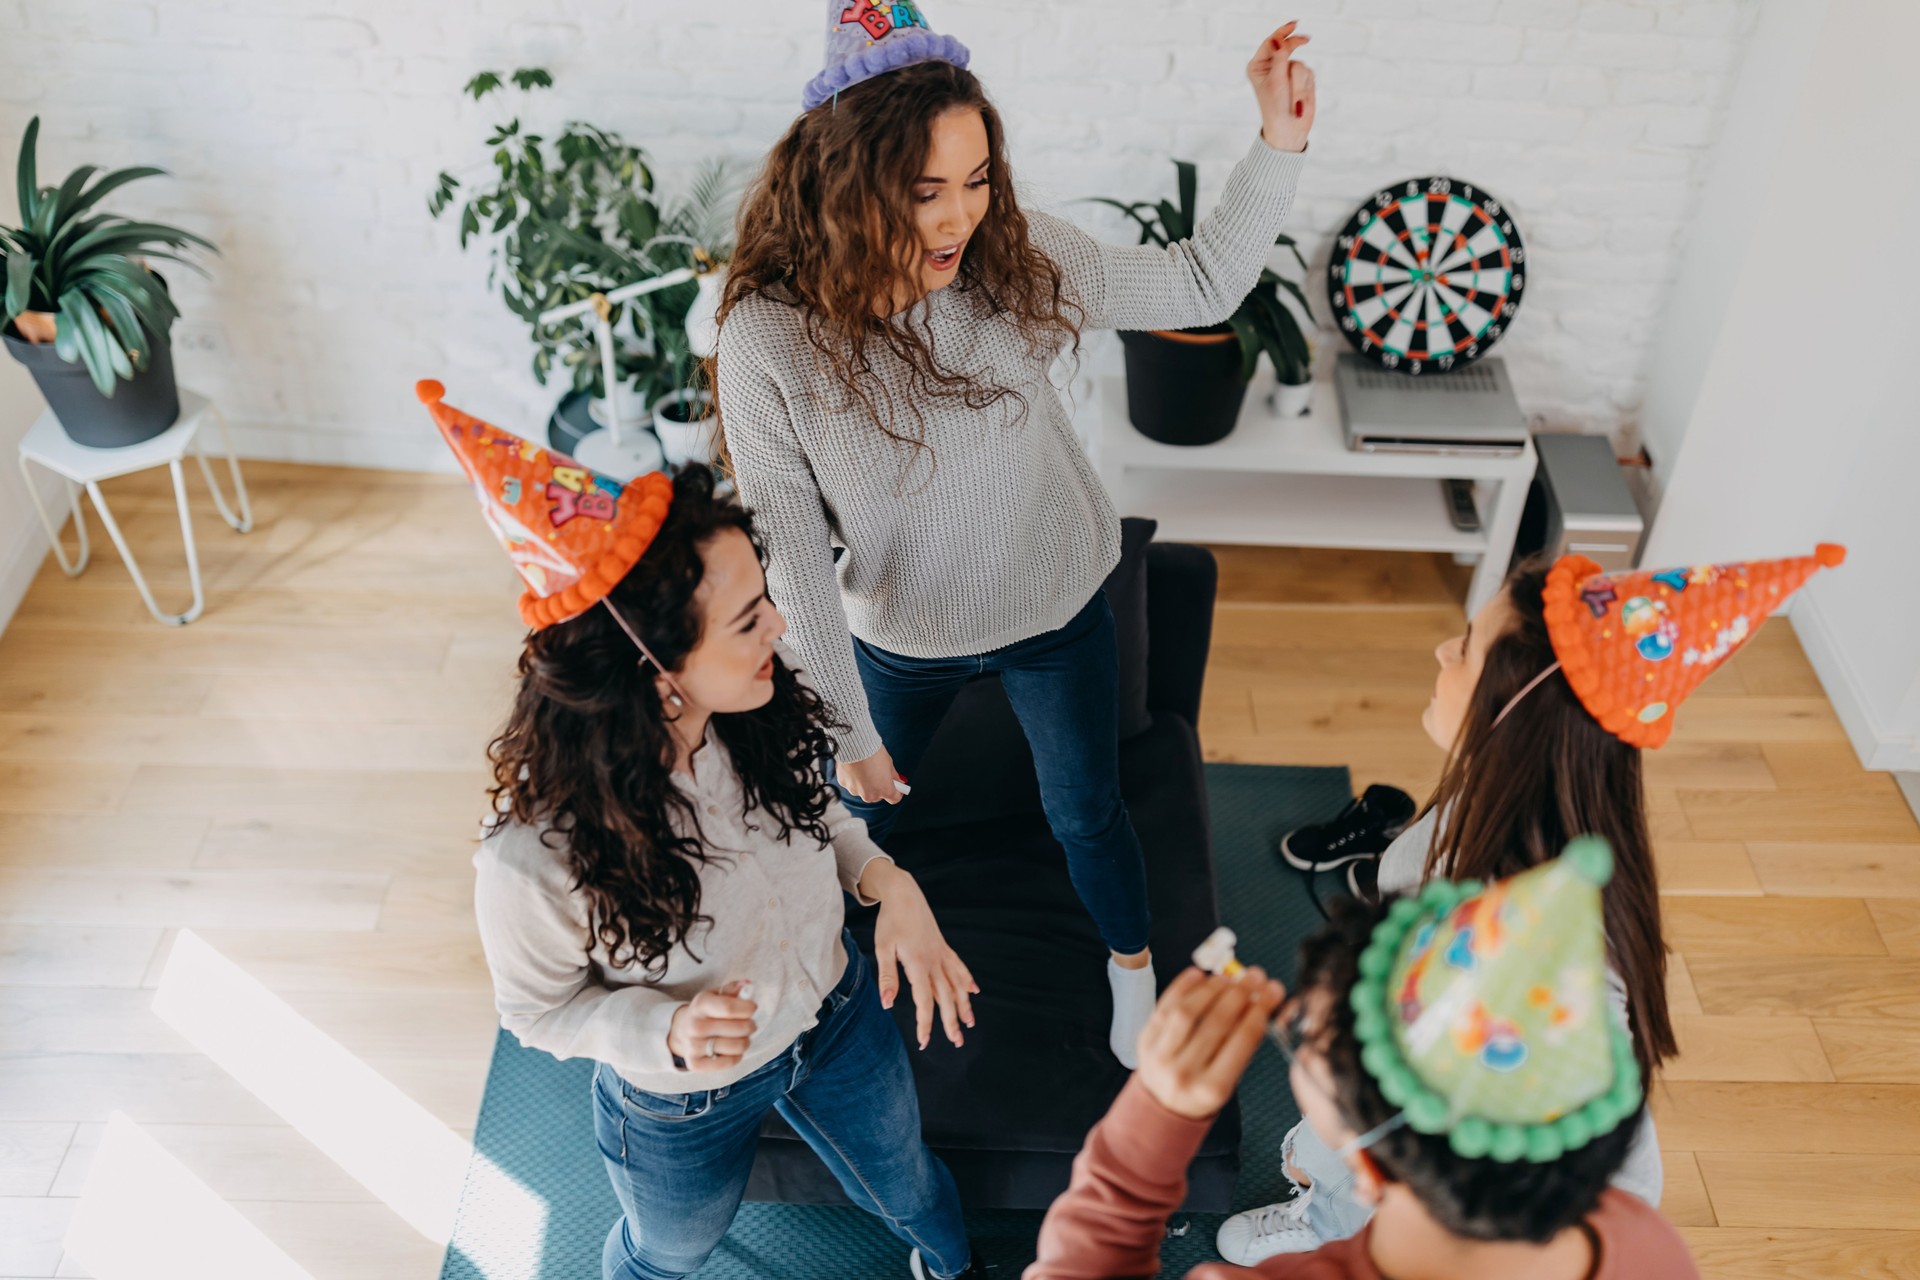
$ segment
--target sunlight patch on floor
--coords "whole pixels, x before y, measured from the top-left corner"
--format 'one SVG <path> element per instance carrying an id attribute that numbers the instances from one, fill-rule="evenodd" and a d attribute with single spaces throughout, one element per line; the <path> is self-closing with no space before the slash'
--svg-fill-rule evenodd
<path id="1" fill-rule="evenodd" d="M 488 1191 L 489 1212 L 512 1217 L 512 1234 L 523 1240 L 544 1237 L 548 1206 L 421 1106 L 193 932 L 181 930 L 169 957 L 153 1006 L 159 1016 L 428 1239 L 443 1246 L 449 1240 L 469 1165 Z M 492 1280 L 517 1280 L 538 1270 L 538 1257 L 495 1268 L 475 1258 Z"/>
<path id="2" fill-rule="evenodd" d="M 310 1280 L 310 1274 L 285 1255 L 258 1229 L 121 1112 L 112 1112 L 64 1241 L 68 1254 L 98 1280 L 196 1280 L 209 1276 L 244 1276 L 251 1280 Z"/>

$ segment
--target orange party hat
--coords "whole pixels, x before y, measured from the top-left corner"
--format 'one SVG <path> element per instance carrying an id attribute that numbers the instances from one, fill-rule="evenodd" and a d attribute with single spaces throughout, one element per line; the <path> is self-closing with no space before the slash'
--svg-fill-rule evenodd
<path id="1" fill-rule="evenodd" d="M 1545 618 L 1553 646 L 1568 682 L 1586 709 L 1606 729 L 1632 746 L 1660 747 L 1671 734 L 1675 707 L 1759 629 L 1770 614 L 1821 568 L 1842 564 L 1845 548 L 1821 543 L 1812 556 L 1610 575 L 1582 555 L 1564 556 L 1550 570 L 1544 593 Z"/>
<path id="2" fill-rule="evenodd" d="M 581 615 L 609 593 L 641 557 L 665 521 L 673 488 L 665 474 L 651 473 L 624 484 L 444 404 L 442 383 L 423 379 L 415 389 L 475 487 L 484 518 L 501 541 L 528 588 L 519 601 L 520 615 L 534 630 Z"/>

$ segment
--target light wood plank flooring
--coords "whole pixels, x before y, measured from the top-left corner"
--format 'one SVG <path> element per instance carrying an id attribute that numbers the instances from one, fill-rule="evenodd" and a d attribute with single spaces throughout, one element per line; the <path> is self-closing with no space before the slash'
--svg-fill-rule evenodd
<path id="1" fill-rule="evenodd" d="M 316 1278 L 435 1276 L 439 1249 L 152 1012 L 152 995 L 179 929 L 190 928 L 460 1135 L 471 1133 L 494 1027 L 484 964 L 470 923 L 470 837 L 481 807 L 480 749 L 505 704 L 517 640 L 513 577 L 477 520 L 465 486 L 448 478 L 253 464 L 257 532 L 243 538 L 221 529 L 196 482 L 208 613 L 184 631 L 153 625 L 97 528 L 94 568 L 75 582 L 46 567 L 0 644 L 0 1278 L 84 1275 L 61 1245 L 110 1111 L 119 1110 Z M 1685 1052 L 1655 1095 L 1668 1163 L 1668 1205 L 1711 1277 L 1916 1276 L 1920 1263 L 1920 833 L 1891 778 L 1861 772 L 1787 624 L 1774 623 L 1689 703 L 1674 742 L 1647 763 L 1673 945 L 1673 995 Z M 1383 780 L 1422 794 L 1440 765 L 1416 724 L 1431 684 L 1433 646 L 1459 629 L 1463 571 L 1432 557 L 1227 549 L 1202 732 L 1212 759 L 1351 766 L 1357 785 Z M 164 604 L 185 590 L 170 494 L 144 476 L 107 487 Z"/>

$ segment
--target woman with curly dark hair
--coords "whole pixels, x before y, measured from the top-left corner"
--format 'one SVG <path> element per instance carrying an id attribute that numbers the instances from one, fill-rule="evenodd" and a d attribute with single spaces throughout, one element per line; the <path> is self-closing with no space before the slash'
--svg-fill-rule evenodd
<path id="1" fill-rule="evenodd" d="M 913 1248 L 914 1274 L 952 1277 L 970 1271 L 970 1251 L 952 1177 L 921 1141 L 919 1109 L 903 1044 L 887 1012 L 906 969 L 925 1047 L 936 1012 L 954 1044 L 972 1022 L 973 979 L 945 942 L 916 883 L 875 845 L 825 781 L 826 709 L 779 643 L 786 625 L 769 600 L 749 513 L 717 496 L 704 468 L 621 486 L 469 418 L 435 409 L 531 588 L 521 612 L 534 624 L 519 661 L 519 688 L 506 728 L 491 746 L 496 814 L 477 854 L 476 910 L 503 1024 L 527 1046 L 597 1061 L 593 1090 L 598 1142 L 623 1213 L 605 1241 L 604 1275 L 649 1280 L 694 1272 L 721 1240 L 741 1200 L 766 1112 L 777 1111 L 836 1174 L 846 1192 Z M 844 892 L 878 908 L 876 962 L 863 957 L 844 928 Z M 568 557 L 569 526 L 580 530 L 593 555 Z"/>
<path id="2" fill-rule="evenodd" d="M 724 437 L 743 496 L 757 510 L 769 544 L 771 593 L 793 623 L 793 642 L 842 726 L 832 732 L 842 796 L 883 843 L 908 779 L 961 685 L 979 673 L 998 672 L 1033 749 L 1045 808 L 1079 894 L 1107 944 L 1115 1010 L 1109 1045 L 1128 1068 L 1154 999 L 1143 855 L 1119 791 L 1115 625 L 1101 586 L 1119 558 L 1120 521 L 1081 446 L 1048 371 L 1088 327 L 1171 329 L 1224 322 L 1256 282 L 1292 200 L 1315 104 L 1312 72 L 1291 58 L 1305 40 L 1289 23 L 1264 40 L 1247 67 L 1263 125 L 1215 208 L 1188 240 L 1168 248 L 1106 246 L 1062 219 L 1022 211 L 1009 169 L 1001 123 L 957 41 L 930 31 L 914 2 L 830 0 L 827 65 L 742 206 L 712 367 Z"/>

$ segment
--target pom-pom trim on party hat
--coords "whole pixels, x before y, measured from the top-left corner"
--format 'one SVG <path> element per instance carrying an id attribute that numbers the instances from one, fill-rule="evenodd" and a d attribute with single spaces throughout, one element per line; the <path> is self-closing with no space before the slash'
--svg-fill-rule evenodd
<path id="1" fill-rule="evenodd" d="M 1607 688 L 1604 675 L 1589 650 L 1577 637 L 1581 584 L 1605 571 L 1596 562 L 1574 553 L 1560 558 L 1549 572 L 1543 592 L 1543 613 L 1563 674 L 1583 707 L 1602 727 L 1629 745 L 1650 749 L 1660 747 L 1672 733 L 1673 716 L 1664 716 L 1650 724 L 1641 722 L 1626 705 L 1619 704 Z M 1563 645 L 1558 638 L 1564 634 L 1575 638 Z"/>
<path id="2" fill-rule="evenodd" d="M 1639 1109 L 1643 1095 L 1631 1037 L 1618 1020 L 1607 1023 L 1613 1066 L 1613 1085 L 1569 1113 L 1534 1123 L 1495 1122 L 1475 1115 L 1456 1115 L 1447 1099 L 1424 1082 L 1403 1051 L 1393 1030 L 1395 1015 L 1389 1000 L 1388 979 L 1403 948 L 1424 923 L 1439 919 L 1485 888 L 1483 882 L 1434 880 L 1413 897 L 1398 899 L 1375 929 L 1357 964 L 1359 977 L 1349 994 L 1362 1067 L 1372 1076 L 1387 1102 L 1404 1112 L 1409 1127 L 1426 1135 L 1448 1134 L 1450 1148 L 1464 1158 L 1547 1163 L 1610 1132 Z M 1577 875 L 1599 887 L 1611 878 L 1613 861 L 1608 845 L 1594 836 L 1572 841 L 1564 855 Z"/>
<path id="3" fill-rule="evenodd" d="M 666 475 L 657 472 L 644 475 L 626 486 L 619 501 L 617 523 L 623 534 L 610 550 L 588 569 L 580 580 L 553 596 L 543 596 L 529 588 L 520 598 L 519 611 L 524 623 L 536 630 L 581 615 L 609 594 L 643 556 L 667 518 L 672 498 L 672 482 Z"/>

